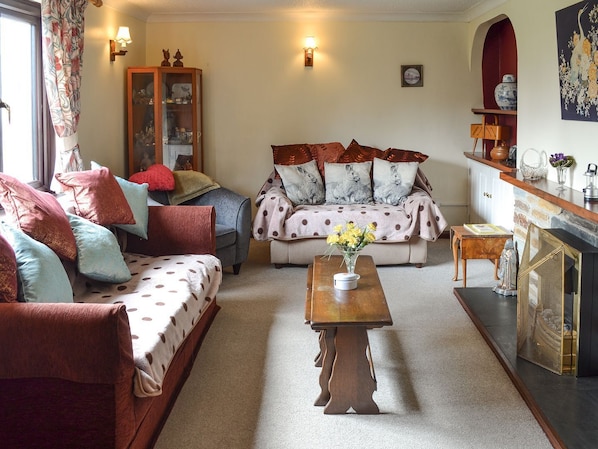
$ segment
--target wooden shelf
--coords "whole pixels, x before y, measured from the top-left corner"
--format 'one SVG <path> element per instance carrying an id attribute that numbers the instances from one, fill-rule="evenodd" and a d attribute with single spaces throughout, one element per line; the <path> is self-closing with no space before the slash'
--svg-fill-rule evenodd
<path id="1" fill-rule="evenodd" d="M 469 152 L 464 152 L 465 157 L 487 165 L 504 172 L 510 172 L 514 173 L 517 169 L 514 167 L 510 166 L 503 162 L 487 159 L 481 156 L 476 155 L 475 153 Z"/>
<path id="2" fill-rule="evenodd" d="M 591 202 L 585 201 L 583 192 L 566 187 L 562 190 L 558 190 L 558 183 L 550 181 L 546 179 L 532 180 L 525 180 L 520 173 L 510 173 L 504 172 L 499 174 L 501 179 L 525 191 L 541 198 L 570 212 L 598 224 L 598 202 Z"/>
<path id="3" fill-rule="evenodd" d="M 510 110 L 492 109 L 476 108 L 472 108 L 472 113 L 482 115 L 487 114 L 504 115 L 517 116 L 517 111 L 515 110 Z"/>

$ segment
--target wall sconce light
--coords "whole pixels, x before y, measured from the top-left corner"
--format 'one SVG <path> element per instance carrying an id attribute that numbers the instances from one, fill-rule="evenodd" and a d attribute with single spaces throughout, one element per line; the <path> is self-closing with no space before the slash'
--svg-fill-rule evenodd
<path id="1" fill-rule="evenodd" d="M 110 61 L 114 62 L 117 56 L 124 56 L 127 52 L 127 50 L 123 50 L 122 48 L 126 48 L 126 45 L 132 43 L 131 37 L 130 36 L 129 27 L 120 26 L 118 30 L 115 40 L 110 40 Z M 117 41 L 121 46 L 121 51 L 116 51 L 116 45 Z"/>
<path id="2" fill-rule="evenodd" d="M 305 67 L 313 67 L 314 52 L 317 48 L 314 36 L 308 36 L 306 38 L 304 50 L 304 55 Z"/>

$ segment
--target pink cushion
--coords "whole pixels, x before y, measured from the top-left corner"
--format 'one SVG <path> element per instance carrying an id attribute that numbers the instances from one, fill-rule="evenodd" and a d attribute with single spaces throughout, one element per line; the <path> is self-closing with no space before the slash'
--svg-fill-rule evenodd
<path id="1" fill-rule="evenodd" d="M 105 226 L 116 224 L 136 224 L 132 211 L 120 186 L 108 168 L 103 167 L 99 169 L 55 174 L 56 178 L 62 185 L 66 194 L 71 196 L 71 200 L 76 214 L 93 222 Z"/>
<path id="2" fill-rule="evenodd" d="M 148 190 L 151 191 L 171 191 L 175 189 L 175 180 L 172 171 L 166 166 L 162 164 L 153 164 L 145 171 L 134 173 L 129 179 L 129 181 L 139 184 L 147 183 L 149 185 Z"/>
<path id="3" fill-rule="evenodd" d="M 17 227 L 34 239 L 50 247 L 59 257 L 71 261 L 75 261 L 77 253 L 75 238 L 65 212 L 54 196 L 49 193 L 41 192 L 9 175 L 0 174 L 0 203 L 5 210 L 8 218 Z"/>
<path id="4" fill-rule="evenodd" d="M 16 302 L 18 289 L 17 280 L 17 264 L 15 254 L 13 248 L 0 233 L 0 302 Z"/>

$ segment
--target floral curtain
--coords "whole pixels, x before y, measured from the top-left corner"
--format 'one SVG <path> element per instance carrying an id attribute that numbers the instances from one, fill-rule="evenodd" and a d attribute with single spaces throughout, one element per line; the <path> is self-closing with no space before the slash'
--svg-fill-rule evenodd
<path id="1" fill-rule="evenodd" d="M 42 42 L 44 77 L 45 85 L 53 124 L 58 138 L 57 155 L 55 163 L 55 172 L 66 172 L 84 170 L 78 144 L 77 129 L 80 113 L 80 94 L 82 61 L 84 42 L 83 38 L 84 30 L 84 12 L 88 4 L 88 0 L 41 0 L 42 24 Z"/>

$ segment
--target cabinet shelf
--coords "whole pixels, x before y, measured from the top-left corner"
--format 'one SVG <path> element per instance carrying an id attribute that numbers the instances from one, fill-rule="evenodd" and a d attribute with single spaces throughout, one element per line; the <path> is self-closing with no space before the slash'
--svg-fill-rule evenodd
<path id="1" fill-rule="evenodd" d="M 472 108 L 472 112 L 475 114 L 482 115 L 488 114 L 488 115 L 492 114 L 497 115 L 502 115 L 517 116 L 517 111 L 515 110 L 508 110 L 494 109 L 476 108 Z"/>

